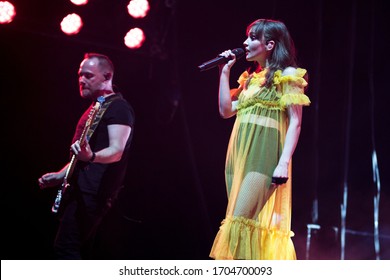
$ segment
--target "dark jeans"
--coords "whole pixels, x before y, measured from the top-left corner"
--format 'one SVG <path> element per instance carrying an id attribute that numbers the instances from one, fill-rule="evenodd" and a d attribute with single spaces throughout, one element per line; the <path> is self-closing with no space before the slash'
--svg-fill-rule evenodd
<path id="1" fill-rule="evenodd" d="M 91 259 L 91 249 L 93 245 L 93 239 L 95 231 L 100 220 L 97 209 L 97 198 L 95 194 L 83 193 L 77 189 L 68 189 L 69 193 L 67 198 L 64 197 L 64 201 L 62 203 L 63 209 L 60 209 L 60 222 L 54 244 L 54 250 L 58 259 Z"/>

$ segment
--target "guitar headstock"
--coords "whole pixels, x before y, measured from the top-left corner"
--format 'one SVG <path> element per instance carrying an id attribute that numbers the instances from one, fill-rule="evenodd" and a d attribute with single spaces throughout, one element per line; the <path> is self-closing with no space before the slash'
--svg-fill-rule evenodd
<path id="1" fill-rule="evenodd" d="M 89 119 L 95 118 L 93 117 L 95 116 L 97 112 L 100 108 L 105 100 L 106 99 L 102 96 L 99 96 L 97 99 L 97 101 L 93 107 L 90 112 Z"/>
<path id="2" fill-rule="evenodd" d="M 100 103 L 101 106 L 104 102 L 105 101 L 105 97 L 104 96 L 100 96 L 97 98 L 97 102 Z"/>

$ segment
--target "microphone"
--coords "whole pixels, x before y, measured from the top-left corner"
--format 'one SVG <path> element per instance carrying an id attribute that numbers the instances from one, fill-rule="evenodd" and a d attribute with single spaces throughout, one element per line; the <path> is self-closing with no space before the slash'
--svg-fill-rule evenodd
<path id="1" fill-rule="evenodd" d="M 232 59 L 231 56 L 227 57 L 221 56 L 219 56 L 215 58 L 205 62 L 197 67 L 201 70 L 199 71 L 205 71 L 210 69 L 220 64 L 226 63 L 228 61 Z M 244 55 L 245 51 L 241 48 L 237 48 L 232 50 L 232 52 L 236 55 L 236 59 L 238 59 L 242 57 Z"/>

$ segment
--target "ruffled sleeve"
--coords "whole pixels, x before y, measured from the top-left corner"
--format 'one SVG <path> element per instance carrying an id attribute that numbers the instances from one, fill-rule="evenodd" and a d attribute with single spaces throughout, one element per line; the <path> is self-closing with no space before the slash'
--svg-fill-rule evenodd
<path id="1" fill-rule="evenodd" d="M 306 106 L 310 105 L 310 100 L 307 95 L 305 95 L 304 91 L 308 84 L 304 77 L 306 73 L 306 69 L 298 68 L 293 72 L 295 73 L 290 73 L 286 75 L 282 74 L 281 70 L 276 71 L 274 75 L 274 83 L 280 90 L 282 95 L 280 99 L 280 104 L 282 107 L 286 107 L 290 105 L 301 105 Z"/>
<path id="2" fill-rule="evenodd" d="M 241 88 L 245 86 L 244 85 L 248 79 L 249 77 L 249 73 L 246 71 L 242 73 L 239 78 L 237 82 L 238 82 Z"/>
<path id="3" fill-rule="evenodd" d="M 237 100 L 238 98 L 239 93 L 241 92 L 244 87 L 245 84 L 249 77 L 249 73 L 246 71 L 242 73 L 237 81 L 239 85 L 239 87 L 238 88 L 234 88 L 230 90 L 230 93 L 232 100 Z"/>

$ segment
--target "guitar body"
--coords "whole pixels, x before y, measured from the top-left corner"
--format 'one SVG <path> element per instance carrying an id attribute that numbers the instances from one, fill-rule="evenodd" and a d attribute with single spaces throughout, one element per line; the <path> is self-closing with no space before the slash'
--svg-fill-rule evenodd
<path id="1" fill-rule="evenodd" d="M 61 202 L 65 193 L 65 192 L 70 185 L 65 178 L 61 186 L 57 192 L 57 195 L 54 202 L 51 210 L 53 213 L 57 213 L 59 209 Z"/>

